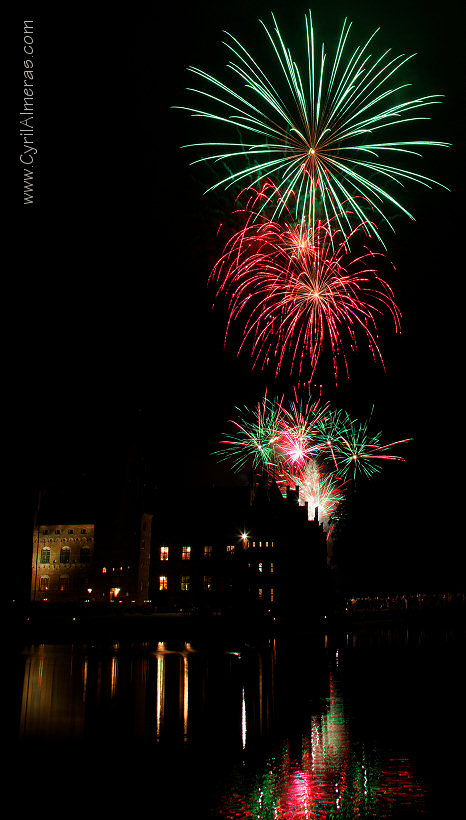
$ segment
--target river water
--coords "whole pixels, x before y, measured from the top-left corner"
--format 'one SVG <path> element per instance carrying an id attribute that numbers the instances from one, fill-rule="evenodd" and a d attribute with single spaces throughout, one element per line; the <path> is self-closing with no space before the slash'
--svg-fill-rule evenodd
<path id="1" fill-rule="evenodd" d="M 8 665 L 13 686 L 8 709 L 9 784 L 26 810 L 44 802 L 50 816 L 135 812 L 158 818 L 251 818 L 269 820 L 348 818 L 446 818 L 463 816 L 464 742 L 466 723 L 463 631 L 449 627 L 427 628 L 400 626 L 365 626 L 335 635 L 291 635 L 243 643 L 169 639 L 89 643 L 28 645 L 15 652 Z"/>

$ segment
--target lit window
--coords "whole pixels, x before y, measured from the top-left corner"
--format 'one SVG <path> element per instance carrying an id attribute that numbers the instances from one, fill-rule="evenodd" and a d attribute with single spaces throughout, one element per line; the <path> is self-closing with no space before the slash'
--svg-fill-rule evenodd
<path id="1" fill-rule="evenodd" d="M 47 576 L 41 576 L 39 582 L 39 590 L 43 592 L 48 590 L 49 588 L 49 577 Z"/>
<path id="2" fill-rule="evenodd" d="M 166 546 L 161 546 L 160 549 L 160 560 L 162 561 L 166 561 L 168 560 L 169 548 Z"/>
<path id="3" fill-rule="evenodd" d="M 159 589 L 160 591 L 167 590 L 168 586 L 168 580 L 167 576 L 160 576 L 159 579 Z"/>
<path id="4" fill-rule="evenodd" d="M 190 560 L 191 554 L 191 547 L 189 546 L 183 546 L 182 549 L 182 560 Z"/>
<path id="5" fill-rule="evenodd" d="M 60 549 L 60 563 L 63 564 L 69 564 L 70 562 L 70 549 L 66 547 Z"/>
<path id="6" fill-rule="evenodd" d="M 207 559 L 212 558 L 212 554 L 213 550 L 212 551 L 212 546 L 204 546 L 203 556 Z"/>
<path id="7" fill-rule="evenodd" d="M 274 590 L 272 587 L 270 590 L 270 600 L 272 604 L 274 600 Z"/>
<path id="8" fill-rule="evenodd" d="M 106 567 L 102 567 L 102 572 L 104 575 L 107 571 L 107 568 Z"/>
<path id="9" fill-rule="evenodd" d="M 234 545 L 227 545 L 226 548 L 227 556 L 229 556 L 231 557 L 234 553 L 235 548 Z"/>
<path id="10" fill-rule="evenodd" d="M 84 547 L 80 549 L 80 563 L 90 563 L 90 548 L 86 547 Z"/>
<path id="11" fill-rule="evenodd" d="M 209 591 L 213 590 L 213 578 L 209 576 L 204 576 L 203 579 L 203 587 L 204 591 Z"/>
<path id="12" fill-rule="evenodd" d="M 258 598 L 261 600 L 263 597 L 263 590 L 262 588 L 258 588 Z"/>
<path id="13" fill-rule="evenodd" d="M 44 564 L 46 564 L 50 563 L 50 549 L 48 548 L 42 548 L 41 551 L 41 558 L 40 562 Z"/>
<path id="14" fill-rule="evenodd" d="M 191 587 L 191 580 L 190 576 L 182 576 L 181 579 L 181 591 L 189 591 Z"/>
<path id="15" fill-rule="evenodd" d="M 265 543 L 266 548 L 268 548 L 269 544 L 269 543 L 267 540 Z"/>
<path id="16" fill-rule="evenodd" d="M 270 567 L 270 573 L 272 573 L 273 575 L 274 570 L 274 566 L 273 562 L 271 562 Z"/>
<path id="17" fill-rule="evenodd" d="M 59 591 L 64 592 L 68 592 L 69 590 L 69 577 L 67 576 L 61 576 L 59 579 Z"/>
<path id="18" fill-rule="evenodd" d="M 261 573 L 263 572 L 263 565 L 261 561 L 258 565 L 258 572 Z"/>

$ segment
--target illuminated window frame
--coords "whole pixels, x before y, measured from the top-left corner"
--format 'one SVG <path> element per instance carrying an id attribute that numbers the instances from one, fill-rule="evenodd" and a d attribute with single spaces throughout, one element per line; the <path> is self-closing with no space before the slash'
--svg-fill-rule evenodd
<path id="1" fill-rule="evenodd" d="M 191 587 L 191 576 L 182 576 L 181 579 L 181 591 L 187 592 L 190 591 Z"/>
<path id="2" fill-rule="evenodd" d="M 169 547 L 164 545 L 160 547 L 160 560 L 163 561 L 168 561 L 169 555 Z"/>
<path id="3" fill-rule="evenodd" d="M 168 589 L 168 577 L 166 576 L 159 576 L 159 591 L 164 591 Z"/>
<path id="4" fill-rule="evenodd" d="M 60 564 L 65 564 L 69 565 L 71 562 L 71 549 L 68 547 L 62 547 L 60 550 Z"/>
<path id="5" fill-rule="evenodd" d="M 186 561 L 191 559 L 191 546 L 183 546 L 182 549 L 182 560 L 186 560 Z"/>
<path id="6" fill-rule="evenodd" d="M 41 550 L 41 554 L 40 563 L 43 564 L 49 564 L 50 562 L 50 548 L 48 547 L 42 547 Z"/>

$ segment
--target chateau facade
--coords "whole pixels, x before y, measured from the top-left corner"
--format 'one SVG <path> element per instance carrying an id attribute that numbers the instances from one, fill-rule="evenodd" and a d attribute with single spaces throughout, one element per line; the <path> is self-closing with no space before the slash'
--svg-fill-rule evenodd
<path id="1" fill-rule="evenodd" d="M 316 515 L 309 521 L 307 505 L 299 504 L 299 489 L 287 488 L 285 496 L 275 483 L 255 478 L 253 485 L 232 490 L 205 490 L 183 505 L 183 515 L 176 515 L 177 507 L 161 508 L 156 515 L 135 513 L 124 527 L 118 522 L 95 540 L 94 524 L 35 524 L 30 601 L 68 602 L 144 606 L 156 612 L 216 614 L 247 618 L 262 617 L 298 624 L 326 612 L 328 587 L 327 548 L 326 534 Z"/>
<path id="2" fill-rule="evenodd" d="M 94 560 L 94 549 L 95 545 L 94 524 L 88 523 L 80 524 L 44 524 L 34 526 L 33 540 L 31 586 L 31 601 L 48 601 L 52 602 L 69 601 L 79 602 L 89 596 L 88 592 Z"/>

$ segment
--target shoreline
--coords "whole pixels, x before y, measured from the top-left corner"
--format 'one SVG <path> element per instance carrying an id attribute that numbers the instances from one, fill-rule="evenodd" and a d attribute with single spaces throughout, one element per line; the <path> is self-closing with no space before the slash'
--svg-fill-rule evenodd
<path id="1" fill-rule="evenodd" d="M 51 642 L 139 641 L 170 640 L 202 640 L 209 644 L 224 643 L 253 643 L 275 638 L 307 638 L 331 636 L 335 638 L 366 629 L 406 628 L 417 630 L 443 628 L 466 630 L 466 609 L 465 605 L 413 610 L 389 610 L 343 612 L 301 623 L 264 617 L 260 618 L 235 614 L 214 614 L 115 610 L 111 607 L 97 610 L 76 606 L 58 608 L 14 607 L 10 610 L 8 637 L 17 645 Z"/>

